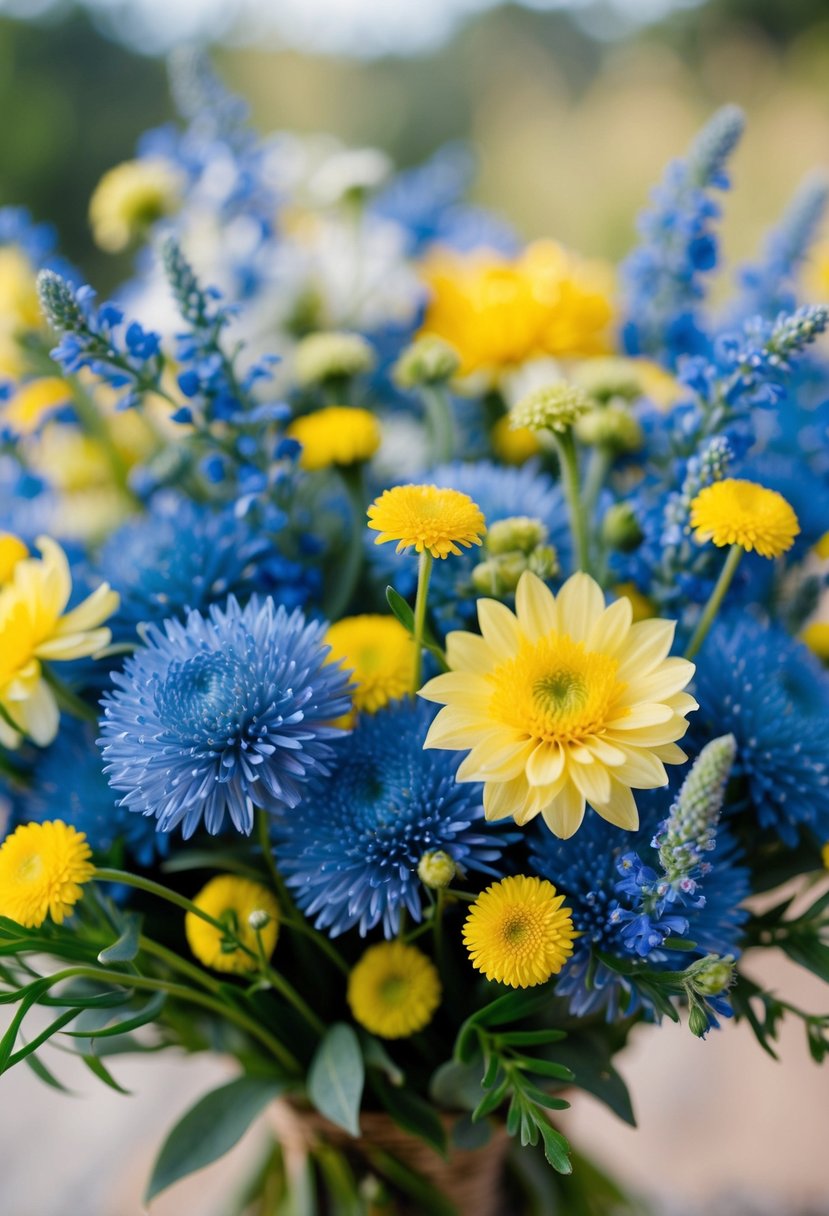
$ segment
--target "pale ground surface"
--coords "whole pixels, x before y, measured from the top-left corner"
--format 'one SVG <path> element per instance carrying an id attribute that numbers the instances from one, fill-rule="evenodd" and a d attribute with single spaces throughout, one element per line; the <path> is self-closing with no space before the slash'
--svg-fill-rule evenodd
<path id="1" fill-rule="evenodd" d="M 808 1058 L 800 1027 L 793 1024 L 783 1031 L 781 1065 L 761 1053 L 748 1029 L 731 1027 L 699 1044 L 683 1026 L 641 1031 L 619 1063 L 634 1096 L 640 1127 L 629 1129 L 589 1098 L 578 1098 L 561 1124 L 577 1145 L 600 1159 L 635 1189 L 657 1195 L 681 1216 L 708 1216 L 715 1211 L 714 1197 L 752 1194 L 762 1216 L 781 1216 L 806 1210 L 829 1213 L 829 1067 L 819 1070 Z M 163 1132 L 201 1094 L 228 1077 L 223 1062 L 168 1056 L 138 1061 L 114 1060 L 113 1072 L 136 1096 L 124 1098 L 78 1074 L 79 1099 L 54 1094 L 22 1067 L 0 1079 L 0 1216 L 142 1216 L 141 1190 Z M 228 1201 L 265 1144 L 265 1130 L 256 1127 L 226 1159 L 155 1201 L 152 1216 L 226 1216 Z M 766 982 L 812 1011 L 827 1009 L 827 988 L 773 958 L 765 960 Z M 730 1198 L 716 1205 L 717 1216 L 741 1216 L 746 1210 Z M 50 1059 L 67 1079 L 63 1059 L 51 1052 Z"/>

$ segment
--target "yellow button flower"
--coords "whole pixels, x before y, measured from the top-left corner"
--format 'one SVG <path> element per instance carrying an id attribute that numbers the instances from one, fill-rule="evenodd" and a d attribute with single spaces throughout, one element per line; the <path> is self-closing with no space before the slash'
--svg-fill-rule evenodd
<path id="1" fill-rule="evenodd" d="M 226 926 L 227 933 L 189 911 L 185 918 L 185 932 L 191 952 L 202 964 L 218 971 L 241 974 L 257 970 L 258 962 L 238 946 L 239 941 L 252 952 L 258 954 L 258 935 L 266 959 L 270 958 L 275 948 L 279 929 L 279 906 L 273 893 L 260 883 L 233 875 L 220 875 L 210 880 L 194 898 L 193 903 L 210 917 Z M 258 934 L 255 926 L 261 922 Z"/>
<path id="2" fill-rule="evenodd" d="M 183 183 L 182 174 L 162 158 L 144 158 L 121 163 L 105 173 L 97 185 L 90 201 L 89 217 L 95 243 L 107 253 L 117 253 L 127 249 L 132 242 L 142 236 L 153 223 L 177 210 L 181 203 Z"/>
<path id="3" fill-rule="evenodd" d="M 328 468 L 333 465 L 346 467 L 369 460 L 378 450 L 381 440 L 381 433 L 378 421 L 370 411 L 359 408 L 332 406 L 295 419 L 287 429 L 286 434 L 303 445 L 300 460 L 301 467 L 314 471 Z"/>
<path id="4" fill-rule="evenodd" d="M 20 826 L 0 845 L 0 913 L 26 928 L 39 928 L 49 916 L 58 924 L 62 923 L 82 896 L 82 885 L 92 878 L 94 870 L 91 860 L 91 851 L 84 834 L 62 821 L 57 820 L 41 823 L 32 823 Z"/>
<path id="5" fill-rule="evenodd" d="M 484 515 L 469 496 L 456 490 L 429 485 L 402 485 L 385 491 L 368 509 L 369 527 L 379 532 L 374 544 L 396 541 L 398 554 L 413 546 L 417 553 L 428 552 L 435 558 L 445 559 L 449 554 L 460 555 L 460 545 L 466 548 L 481 544 L 485 526 Z"/>
<path id="6" fill-rule="evenodd" d="M 747 480 L 725 479 L 704 487 L 692 502 L 690 519 L 696 541 L 703 543 L 711 540 L 718 547 L 736 545 L 747 551 L 755 550 L 765 558 L 776 558 L 790 549 L 800 529 L 796 514 L 784 497 L 777 492 Z"/>
<path id="7" fill-rule="evenodd" d="M 825 662 L 829 660 L 829 621 L 814 621 L 807 625 L 800 634 L 800 640 L 819 658 Z"/>
<path id="8" fill-rule="evenodd" d="M 352 683 L 356 686 L 352 695 L 354 710 L 375 713 L 390 701 L 404 696 L 410 691 L 415 650 L 412 637 L 395 617 L 377 614 L 366 614 L 342 619 L 329 627 L 325 640 L 331 648 L 330 661 L 341 661 L 344 669 L 352 672 Z"/>
<path id="9" fill-rule="evenodd" d="M 441 1000 L 441 987 L 437 971 L 430 959 L 413 946 L 395 940 L 370 947 L 356 964 L 349 978 L 347 997 L 354 1019 L 368 1031 L 386 1039 L 405 1038 L 417 1033 L 430 1022 Z"/>
<path id="10" fill-rule="evenodd" d="M 502 602 L 478 600 L 478 617 L 483 636 L 457 631 L 447 636 L 447 659 L 450 671 L 427 682 L 419 695 L 444 706 L 431 725 L 424 746 L 450 750 L 471 750 L 458 769 L 458 781 L 484 781 L 484 809 L 490 821 L 512 816 L 521 826 L 540 813 L 548 827 L 561 838 L 571 837 L 581 823 L 587 803 L 610 822 L 627 829 L 637 828 L 638 814 L 632 791 L 668 784 L 664 765 L 687 759 L 675 742 L 687 732 L 686 716 L 697 704 L 684 690 L 695 669 L 686 659 L 668 657 L 676 623 L 651 619 L 632 624 L 632 604 L 624 596 L 607 607 L 600 586 L 584 572 L 571 576 L 556 597 L 537 576 L 527 571 L 517 585 L 515 615 Z"/>
<path id="11" fill-rule="evenodd" d="M 473 904 L 465 921 L 463 939 L 474 967 L 485 974 L 487 979 L 514 987 L 527 988 L 543 983 L 559 972 L 573 952 L 573 941 L 576 936 L 570 911 L 564 904 L 564 898 L 550 882 L 537 877 L 513 876 L 492 884 Z"/>
<path id="12" fill-rule="evenodd" d="M 0 742 L 9 747 L 18 746 L 21 732 L 43 747 L 51 742 L 57 733 L 59 716 L 54 694 L 43 676 L 41 661 L 67 661 L 92 655 L 110 643 L 111 631 L 101 625 L 118 607 L 119 596 L 104 583 L 69 613 L 65 611 L 72 592 L 71 574 L 64 552 L 57 543 L 45 536 L 36 541 L 42 556 L 16 561 L 8 581 L 0 589 L 0 707 L 5 715 L 0 718 Z"/>
<path id="13" fill-rule="evenodd" d="M 71 390 L 65 380 L 58 377 L 42 377 L 19 385 L 3 409 L 4 421 L 17 432 L 21 434 L 29 434 L 37 429 L 50 412 L 70 402 L 72 398 Z"/>

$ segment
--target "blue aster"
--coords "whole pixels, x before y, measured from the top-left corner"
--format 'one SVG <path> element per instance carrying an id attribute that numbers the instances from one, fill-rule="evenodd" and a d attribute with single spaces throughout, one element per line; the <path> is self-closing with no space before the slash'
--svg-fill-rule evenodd
<path id="1" fill-rule="evenodd" d="M 124 795 L 120 804 L 131 811 L 156 817 L 158 830 L 168 832 L 181 825 L 184 838 L 192 836 L 202 820 L 209 834 L 219 833 L 227 815 L 238 832 L 251 833 L 255 805 L 275 815 L 298 805 L 310 776 L 328 773 L 327 763 L 334 755 L 330 742 L 343 733 L 329 724 L 350 710 L 349 681 L 338 665 L 327 663 L 328 648 L 323 642 L 325 623 L 308 623 L 299 610 L 289 613 L 271 599 L 254 597 L 243 610 L 232 596 L 224 609 L 213 604 L 205 616 L 193 610 L 183 621 L 173 620 L 143 628 L 144 644 L 113 677 L 115 691 L 105 696 L 101 743 L 110 784 Z"/>
<path id="2" fill-rule="evenodd" d="M 117 844 L 123 844 L 128 854 L 141 866 L 150 866 L 158 854 L 167 852 L 168 838 L 157 833 L 154 819 L 132 814 L 120 806 L 104 774 L 101 756 L 95 745 L 95 728 L 66 714 L 56 740 L 49 748 L 38 752 L 28 783 L 12 789 L 12 824 L 63 819 L 85 835 L 95 853 L 107 854 Z"/>
<path id="3" fill-rule="evenodd" d="M 249 524 L 229 508 L 216 510 L 173 493 L 165 493 L 155 497 L 147 514 L 125 523 L 108 538 L 99 555 L 98 572 L 122 597 L 116 624 L 131 630 L 139 621 L 157 622 L 168 617 L 179 616 L 189 609 L 201 611 L 232 594 L 240 598 L 263 588 L 268 543 L 265 538 L 254 534 Z"/>
<path id="4" fill-rule="evenodd" d="M 748 804 L 753 809 L 760 827 L 774 830 L 788 846 L 796 844 L 800 827 L 810 829 L 821 842 L 829 838 L 829 677 L 806 649 L 781 631 L 747 617 L 725 618 L 714 627 L 696 660 L 697 667 L 693 690 L 701 708 L 694 716 L 686 742 L 692 749 L 723 733 L 733 733 L 737 744 L 735 774 L 743 778 Z"/>
<path id="5" fill-rule="evenodd" d="M 278 864 L 302 911 L 334 936 L 356 926 L 363 935 L 382 922 L 385 937 L 393 937 L 399 927 L 401 911 L 405 909 L 416 922 L 422 917 L 422 886 L 416 870 L 425 851 L 444 850 L 461 868 L 495 874 L 492 864 L 514 837 L 484 822 L 481 786 L 455 783 L 459 757 L 453 753 L 423 750 L 423 744 L 434 710 L 425 703 L 406 701 L 393 704 L 375 715 L 361 717 L 353 734 L 336 747 L 330 775 L 313 779 L 299 808 L 274 826 Z"/>

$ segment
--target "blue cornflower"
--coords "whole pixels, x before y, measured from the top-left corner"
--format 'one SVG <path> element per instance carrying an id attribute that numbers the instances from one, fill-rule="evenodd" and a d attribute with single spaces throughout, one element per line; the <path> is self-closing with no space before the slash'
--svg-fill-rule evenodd
<path id="1" fill-rule="evenodd" d="M 334 936 L 356 926 L 363 935 L 381 922 L 387 938 L 397 933 L 403 909 L 417 922 L 422 916 L 422 886 L 416 870 L 425 851 L 441 850 L 449 854 L 459 867 L 494 874 L 493 864 L 513 837 L 486 825 L 483 815 L 481 786 L 456 783 L 457 755 L 423 750 L 423 744 L 434 710 L 423 703 L 398 702 L 371 716 L 361 717 L 351 737 L 336 746 L 330 776 L 316 778 L 309 784 L 300 807 L 275 826 L 278 864 L 302 911 Z"/>
<path id="2" fill-rule="evenodd" d="M 238 832 L 251 833 L 255 805 L 275 814 L 297 806 L 310 776 L 328 771 L 327 763 L 334 755 L 329 742 L 343 734 L 330 723 L 350 710 L 348 678 L 337 665 L 328 663 L 323 623 L 308 623 L 298 609 L 290 614 L 270 599 L 253 598 L 243 610 L 232 596 L 224 610 L 213 604 L 206 615 L 191 611 L 185 621 L 167 620 L 161 628 L 149 624 L 143 631 L 144 645 L 112 677 L 116 689 L 105 696 L 101 743 L 110 784 L 124 794 L 120 804 L 133 811 L 157 818 L 159 831 L 170 831 L 180 824 L 185 839 L 192 835 L 203 818 L 208 833 L 219 833 L 227 815 Z"/>
<path id="3" fill-rule="evenodd" d="M 168 838 L 157 834 L 155 820 L 132 814 L 120 806 L 104 774 L 101 757 L 95 745 L 95 728 L 68 715 L 63 719 L 57 739 L 49 748 L 38 752 L 27 782 L 10 788 L 12 799 L 12 824 L 62 819 L 86 834 L 90 845 L 96 853 L 106 854 L 118 843 L 123 844 L 129 854 L 140 866 L 149 867 L 158 855 L 167 851 Z"/>
<path id="4" fill-rule="evenodd" d="M 253 532 L 247 521 L 238 518 L 232 508 L 214 509 L 171 492 L 156 495 L 147 514 L 125 523 L 107 539 L 98 557 L 98 572 L 122 597 L 115 624 L 131 631 L 139 621 L 158 621 L 183 614 L 188 609 L 200 611 L 232 594 L 244 599 L 254 591 L 266 590 L 269 544 L 265 538 Z"/>
<path id="5" fill-rule="evenodd" d="M 470 496 L 481 508 L 488 527 L 500 520 L 523 515 L 540 520 L 548 529 L 549 541 L 557 550 L 560 566 L 568 570 L 571 547 L 566 508 L 560 486 L 548 475 L 529 463 L 519 468 L 500 466 L 486 460 L 470 464 L 458 461 L 438 466 L 424 475 L 423 480 L 441 487 L 453 488 Z M 475 602 L 479 595 L 472 583 L 472 571 L 480 558 L 480 553 L 465 552 L 462 556 L 434 564 L 428 608 L 441 632 L 469 626 L 475 615 Z M 417 574 L 417 563 L 398 556 L 390 546 L 375 546 L 370 536 L 367 541 L 369 558 L 378 573 L 378 578 L 392 584 L 404 597 L 414 593 Z"/>
<path id="6" fill-rule="evenodd" d="M 653 191 L 651 205 L 641 216 L 639 225 L 642 241 L 621 267 L 626 293 L 627 321 L 622 332 L 626 350 L 631 355 L 647 354 L 674 366 L 679 355 L 702 353 L 709 345 L 698 309 L 704 294 L 704 277 L 717 265 L 718 251 L 712 224 L 719 218 L 720 208 L 708 192 L 729 187 L 724 166 L 742 134 L 744 119 L 740 110 L 730 105 L 718 111 L 697 136 L 685 159 L 670 164 L 660 185 Z"/>
<path id="7" fill-rule="evenodd" d="M 787 845 L 796 845 L 799 828 L 809 828 L 821 842 L 829 838 L 829 678 L 806 649 L 781 631 L 744 616 L 736 620 L 726 617 L 715 625 L 698 656 L 693 690 L 700 707 L 694 716 L 686 743 L 692 749 L 725 732 L 734 735 L 737 746 L 735 773 L 744 781 L 748 805 L 753 809 L 760 826 L 777 832 Z"/>

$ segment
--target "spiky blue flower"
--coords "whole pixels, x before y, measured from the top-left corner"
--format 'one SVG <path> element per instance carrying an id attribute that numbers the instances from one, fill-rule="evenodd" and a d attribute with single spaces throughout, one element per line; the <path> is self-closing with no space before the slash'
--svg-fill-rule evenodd
<path id="1" fill-rule="evenodd" d="M 721 211 L 709 191 L 729 187 L 724 166 L 742 134 L 744 119 L 740 109 L 728 105 L 717 112 L 696 138 L 685 157 L 670 164 L 660 185 L 653 191 L 651 206 L 642 214 L 639 225 L 642 242 L 623 265 L 627 319 L 623 334 L 626 350 L 633 355 L 647 354 L 674 366 L 679 355 L 699 353 L 708 346 L 698 306 L 704 295 L 704 277 L 717 265 L 718 251 L 713 226 Z"/>
<path id="2" fill-rule="evenodd" d="M 143 629 L 144 644 L 113 677 L 115 691 L 105 696 L 101 743 L 110 785 L 123 794 L 121 805 L 137 813 L 156 817 L 160 832 L 181 826 L 185 839 L 192 835 L 202 820 L 209 834 L 219 833 L 227 816 L 238 832 L 251 833 L 255 805 L 275 815 L 297 806 L 311 775 L 328 772 L 327 763 L 334 755 L 330 743 L 343 732 L 329 724 L 349 711 L 348 680 L 338 665 L 328 663 L 323 623 L 308 623 L 298 609 L 291 614 L 268 598 L 253 597 L 243 610 L 232 596 L 224 609 L 213 604 L 206 615 L 191 611 L 184 621 L 173 620 Z"/>
<path id="3" fill-rule="evenodd" d="M 776 831 L 786 844 L 796 845 L 799 829 L 808 827 L 821 842 L 829 838 L 829 678 L 806 649 L 779 630 L 742 615 L 738 620 L 727 616 L 715 625 L 699 654 L 693 692 L 699 703 L 686 743 L 692 750 L 723 733 L 733 734 L 737 745 L 735 774 L 743 779 L 748 807 L 753 809 L 760 827 Z"/>
<path id="4" fill-rule="evenodd" d="M 139 621 L 156 622 L 183 614 L 187 609 L 203 611 L 212 603 L 226 600 L 229 594 L 246 599 L 254 590 L 266 590 L 269 547 L 266 538 L 253 532 L 247 520 L 239 519 L 232 508 L 214 509 L 174 493 L 156 495 L 147 514 L 122 524 L 106 541 L 98 558 L 98 573 L 121 595 L 121 604 L 115 623 L 116 632 L 131 631 Z"/>
<path id="5" fill-rule="evenodd" d="M 38 752 L 27 781 L 11 788 L 12 824 L 63 819 L 85 835 L 95 853 L 106 854 L 117 844 L 122 844 L 131 858 L 144 867 L 150 866 L 159 854 L 167 851 L 168 839 L 155 831 L 155 820 L 132 814 L 120 806 L 104 774 L 101 756 L 95 745 L 95 728 L 68 715 L 62 721 L 58 737 L 49 748 Z"/>
<path id="6" fill-rule="evenodd" d="M 416 869 L 424 853 L 435 850 L 446 851 L 460 868 L 495 874 L 492 865 L 513 837 L 484 823 L 481 786 L 456 783 L 457 755 L 423 750 L 423 744 L 434 710 L 425 704 L 406 701 L 392 704 L 375 715 L 361 717 L 351 737 L 336 746 L 330 774 L 311 781 L 299 808 L 274 826 L 278 864 L 302 911 L 334 936 L 356 926 L 363 935 L 381 922 L 387 938 L 395 935 L 404 909 L 416 921 L 421 920 L 423 888 Z"/>

